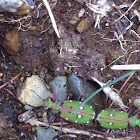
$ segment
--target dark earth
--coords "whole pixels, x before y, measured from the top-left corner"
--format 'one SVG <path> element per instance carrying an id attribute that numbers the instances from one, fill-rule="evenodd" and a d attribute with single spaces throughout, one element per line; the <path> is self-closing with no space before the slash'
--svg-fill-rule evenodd
<path id="1" fill-rule="evenodd" d="M 16 97 L 16 90 L 19 84 L 28 77 L 34 74 L 36 74 L 42 77 L 47 84 L 48 82 L 58 75 L 68 75 L 72 73 L 75 73 L 85 80 L 91 80 L 91 76 L 95 76 L 100 80 L 105 83 L 126 73 L 127 71 L 120 70 L 120 71 L 111 70 L 110 67 L 114 64 L 140 64 L 140 38 L 138 28 L 140 25 L 139 17 L 134 14 L 134 10 L 140 11 L 140 0 L 119 20 L 115 22 L 130 6 L 135 1 L 131 0 L 112 0 L 117 6 L 122 5 L 128 5 L 128 7 L 120 8 L 113 8 L 108 13 L 106 17 L 102 17 L 100 21 L 100 28 L 94 26 L 96 22 L 96 17 L 93 13 L 82 0 L 64 0 L 54 1 L 56 0 L 49 1 L 53 13 L 61 36 L 59 39 L 53 29 L 48 13 L 41 0 L 35 0 L 35 9 L 32 10 L 29 17 L 25 18 L 21 19 L 23 16 L 17 16 L 10 13 L 3 13 L 0 16 L 0 44 L 1 48 L 0 55 L 0 85 L 7 84 L 5 87 L 0 86 L 0 120 L 3 120 L 0 130 L 0 140 L 6 140 L 10 139 L 17 140 L 19 139 L 24 140 L 26 139 L 33 140 L 35 135 L 34 126 L 24 124 L 19 122 L 17 118 L 21 113 L 25 112 L 24 106 Z M 121 91 L 120 95 L 125 105 L 132 108 L 129 111 L 131 117 L 133 114 L 138 108 L 134 107 L 133 102 L 140 93 L 140 72 L 136 72 L 129 80 Z M 3 48 L 2 44 L 6 34 L 13 29 L 18 29 L 20 44 L 20 49 L 16 54 L 12 55 L 7 52 L 5 48 Z M 95 134 L 94 130 L 101 132 L 105 132 L 108 131 L 104 129 L 97 123 L 92 126 L 84 126 L 84 129 L 78 125 L 70 123 L 66 123 L 65 127 L 69 128 L 74 127 L 78 129 L 87 131 L 91 130 Z M 97 137 L 93 138 L 80 134 L 73 138 L 71 134 L 59 133 L 63 135 L 56 137 L 61 140 L 71 140 L 102 139 Z M 127 137 L 125 134 L 118 131 L 113 132 L 114 136 L 112 139 L 118 139 L 116 138 L 127 139 L 135 139 L 130 128 Z M 87 27 L 81 34 L 77 29 L 79 22 L 87 18 Z M 75 15 L 76 18 L 81 8 L 85 8 L 85 12 L 82 17 L 78 18 L 75 24 L 70 23 Z M 127 78 L 115 84 L 114 87 L 119 91 Z M 112 102 L 111 100 L 104 98 L 105 108 L 109 107 Z M 120 43 L 113 33 L 124 36 Z M 34 112 L 44 112 L 43 108 L 34 108 Z M 138 139 L 140 139 L 140 130 L 137 126 L 136 131 Z M 13 81 L 9 81 L 17 75 L 19 75 Z M 134 24 L 129 29 L 130 21 Z M 12 22 L 5 22 L 10 19 L 12 19 Z M 60 121 L 59 116 L 55 123 Z M 67 47 L 72 50 L 71 52 L 66 49 Z M 120 47 L 122 43 L 123 48 Z M 41 2 L 43 6 L 40 6 Z M 5 115 L 6 120 L 4 118 Z"/>

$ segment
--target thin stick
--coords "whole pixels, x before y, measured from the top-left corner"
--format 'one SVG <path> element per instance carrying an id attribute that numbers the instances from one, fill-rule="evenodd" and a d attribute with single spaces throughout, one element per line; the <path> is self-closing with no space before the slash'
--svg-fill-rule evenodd
<path id="1" fill-rule="evenodd" d="M 76 134 L 80 134 L 88 136 L 92 138 L 96 137 L 101 138 L 108 140 L 124 140 L 124 138 L 114 139 L 116 138 L 110 137 L 106 137 L 102 135 L 98 134 L 95 134 L 89 131 L 86 131 L 73 128 L 69 128 L 63 127 L 61 130 L 61 128 L 56 126 L 50 125 L 46 123 L 41 122 L 37 120 L 31 120 L 32 123 L 32 121 L 34 121 L 34 125 L 39 126 L 44 126 L 52 128 L 56 130 L 62 131 L 64 133 Z M 133 137 L 124 137 L 128 140 L 132 140 L 135 138 Z M 28 122 L 29 123 L 30 123 L 30 121 Z"/>
<path id="2" fill-rule="evenodd" d="M 32 126 L 33 124 L 37 126 L 44 126 L 52 128 L 56 130 L 57 130 L 61 131 L 65 133 L 78 134 L 86 135 L 93 138 L 96 137 L 103 138 L 105 137 L 99 134 L 95 134 L 91 132 L 82 130 L 80 130 L 73 128 L 69 128 L 63 127 L 62 129 L 59 127 L 52 125 L 47 124 L 49 123 L 44 123 L 37 120 L 33 118 L 32 118 L 28 120 L 27 123 L 31 123 Z M 112 137 L 108 137 L 107 140 L 112 140 Z"/>
<path id="3" fill-rule="evenodd" d="M 132 54 L 135 53 L 140 52 L 140 50 L 135 50 L 131 52 L 128 57 L 126 65 L 127 64 L 129 64 L 129 60 Z"/>
<path id="4" fill-rule="evenodd" d="M 114 39 L 113 37 L 113 39 L 109 38 L 101 38 L 105 40 L 103 41 L 110 41 L 110 42 L 114 41 L 118 41 L 118 39 Z M 127 40 L 122 40 L 122 42 L 132 42 L 139 43 L 140 41 Z"/>
<path id="5" fill-rule="evenodd" d="M 56 21 L 55 20 L 52 12 L 48 2 L 47 0 L 43 0 L 44 4 L 48 11 L 48 13 L 50 17 L 53 27 L 58 37 L 59 39 L 60 37 L 60 36 L 59 32 L 57 28 Z"/>
<path id="6" fill-rule="evenodd" d="M 140 70 L 140 64 L 131 64 L 127 65 L 114 65 L 110 68 L 113 70 Z"/>
<path id="7" fill-rule="evenodd" d="M 134 74 L 133 72 L 127 79 L 124 83 L 119 91 L 118 95 L 119 94 L 120 94 L 122 90 L 127 83 Z"/>
<path id="8" fill-rule="evenodd" d="M 12 78 L 9 82 L 10 83 L 11 83 L 20 76 L 22 72 L 19 73 L 19 74 Z M 2 85 L 1 84 L 0 89 L 1 89 L 8 85 L 8 83 L 6 83 Z"/>
<path id="9" fill-rule="evenodd" d="M 121 56 L 120 56 L 111 62 L 109 65 L 105 66 L 105 68 L 111 65 L 115 62 L 119 60 L 119 59 L 124 57 L 127 53 L 127 51 Z"/>
<path id="10" fill-rule="evenodd" d="M 126 15 L 135 4 L 137 1 L 138 0 L 135 0 L 128 9 L 125 13 L 121 15 L 118 19 L 113 22 L 113 24 L 120 20 L 122 17 Z"/>
<path id="11" fill-rule="evenodd" d="M 138 39 L 140 39 L 140 35 L 137 34 L 134 30 L 130 30 L 130 32 L 134 34 L 134 35 L 138 37 Z"/>

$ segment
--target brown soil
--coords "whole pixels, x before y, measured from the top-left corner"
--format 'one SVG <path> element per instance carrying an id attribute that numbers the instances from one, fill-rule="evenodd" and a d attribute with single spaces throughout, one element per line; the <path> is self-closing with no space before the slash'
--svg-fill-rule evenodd
<path id="1" fill-rule="evenodd" d="M 66 75 L 75 72 L 84 79 L 90 79 L 91 76 L 97 76 L 102 81 L 107 82 L 126 73 L 126 71 L 114 71 L 109 68 L 114 64 L 140 64 L 140 39 L 135 34 L 131 34 L 130 30 L 136 31 L 139 25 L 139 22 L 137 17 L 133 15 L 133 10 L 136 9 L 140 11 L 139 2 L 135 5 L 132 8 L 126 15 L 133 23 L 133 25 L 130 29 L 126 30 L 129 24 L 125 17 L 113 24 L 114 21 L 121 16 L 120 12 L 123 13 L 129 8 L 118 9 L 113 9 L 109 13 L 107 17 L 103 17 L 101 20 L 99 29 L 94 27 L 96 21 L 91 10 L 86 7 L 85 3 L 80 3 L 75 0 L 60 0 L 54 5 L 50 2 L 55 19 L 58 26 L 63 26 L 65 31 L 60 39 L 58 39 L 54 31 L 46 9 L 43 5 L 40 9 L 36 9 L 42 1 L 36 0 L 36 8 L 31 13 L 31 18 L 21 21 L 25 26 L 30 23 L 30 27 L 23 27 L 19 30 L 20 36 L 20 51 L 15 55 L 9 55 L 1 46 L 0 61 L 1 66 L 0 69 L 0 73 L 4 74 L 0 77 L 0 84 L 2 85 L 8 81 L 21 72 L 23 73 L 14 81 L 3 88 L 1 88 L 0 101 L 0 112 L 7 116 L 8 128 L 12 123 L 12 130 L 7 131 L 7 133 L 13 131 L 15 134 L 10 137 L 13 139 L 32 139 L 34 135 L 32 131 L 32 127 L 18 128 L 19 124 L 17 119 L 18 115 L 24 112 L 24 106 L 12 95 L 16 95 L 16 88 L 22 80 L 21 77 L 25 79 L 33 74 L 37 74 L 41 76 L 43 71 L 44 76 L 43 77 L 46 82 L 48 82 L 57 75 Z M 121 92 L 121 97 L 125 104 L 129 107 L 133 105 L 133 101 L 140 93 L 140 77 L 138 71 L 127 83 Z M 5 33 L 15 28 L 19 28 L 19 22 L 8 23 L 3 21 L 0 24 L 0 45 L 2 43 Z M 88 16 L 90 23 L 88 29 L 81 34 L 76 31 L 76 28 L 79 22 Z M 81 8 L 85 8 L 86 11 L 83 17 L 73 26 L 70 21 L 74 15 L 78 14 Z M 118 40 L 114 36 L 114 32 L 116 32 L 123 35 L 124 39 L 122 40 L 123 46 L 126 52 L 122 49 Z M 73 49 L 74 49 L 75 45 L 78 50 L 77 54 L 66 52 L 65 44 Z M 120 5 L 124 3 L 131 4 L 132 0 L 114 0 L 115 5 Z M 22 18 L 6 13 L 1 18 L 5 20 L 9 18 L 17 19 Z M 126 79 L 125 79 L 113 86 L 119 91 Z M 76 139 L 79 140 L 88 139 L 87 136 L 78 135 Z M 98 125 L 94 129 L 101 132 L 105 131 Z M 124 138 L 117 130 L 114 136 Z M 134 111 L 138 109 L 133 107 L 129 114 L 132 116 Z M 112 103 L 109 99 L 106 103 L 107 108 Z M 9 134 L 5 134 L 4 140 L 10 138 Z M 138 127 L 137 129 L 137 135 L 140 135 Z M 61 46 L 62 48 L 62 56 L 60 56 Z M 70 140 L 75 138 L 65 137 Z M 42 109 L 38 109 L 35 111 L 42 111 Z M 24 136 L 21 136 L 21 132 L 23 132 Z M 102 72 L 100 68 L 104 68 Z M 132 136 L 132 133 L 128 134 Z M 59 138 L 64 140 L 65 138 Z M 67 5 L 70 3 L 71 6 Z M 122 57 L 118 59 L 121 55 Z"/>

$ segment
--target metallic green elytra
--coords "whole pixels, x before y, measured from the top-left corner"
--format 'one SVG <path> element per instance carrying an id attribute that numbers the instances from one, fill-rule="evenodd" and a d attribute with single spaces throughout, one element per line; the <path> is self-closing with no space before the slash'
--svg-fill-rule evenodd
<path id="1" fill-rule="evenodd" d="M 48 110 L 48 108 L 52 109 L 52 110 L 55 114 L 58 110 L 59 112 L 59 110 L 61 106 L 61 102 L 57 101 L 53 102 L 49 97 L 44 103 L 44 108 L 45 106 Z"/>
<path id="2" fill-rule="evenodd" d="M 94 119 L 95 113 L 92 107 L 93 106 L 91 106 L 87 104 L 85 104 L 81 107 L 80 108 L 77 112 L 73 113 L 77 107 L 82 103 L 78 101 L 66 100 L 65 100 L 60 110 L 61 112 L 61 117 L 65 119 L 66 120 L 77 123 L 81 124 L 85 124 L 88 123 Z"/>
<path id="3" fill-rule="evenodd" d="M 104 110 L 101 112 L 100 113 L 98 116 L 98 120 L 102 127 L 110 129 L 124 129 L 128 127 L 129 120 L 128 115 L 128 113 L 122 111 L 109 109 L 105 109 L 107 110 Z"/>
<path id="4" fill-rule="evenodd" d="M 62 103 L 58 101 L 53 102 L 49 97 L 44 103 L 44 107 L 52 109 L 54 113 L 59 112 L 60 110 L 61 114 L 61 118 L 63 118 L 66 120 L 77 123 L 81 124 L 85 124 L 88 123 L 93 120 L 95 116 L 95 112 L 91 106 L 87 104 L 85 104 L 79 108 L 75 113 L 75 111 L 81 104 L 82 103 L 78 101 L 66 100 Z M 101 111 L 97 118 L 102 127 L 110 129 L 126 129 L 128 126 L 128 124 L 132 127 L 140 126 L 140 119 L 137 119 L 136 115 L 130 118 L 128 117 L 128 113 L 122 111 L 110 109 L 106 109 L 106 110 Z"/>
<path id="5" fill-rule="evenodd" d="M 140 119 L 136 119 L 138 118 L 135 116 L 134 116 L 130 118 L 129 121 L 131 127 L 136 127 L 138 125 L 140 128 Z"/>

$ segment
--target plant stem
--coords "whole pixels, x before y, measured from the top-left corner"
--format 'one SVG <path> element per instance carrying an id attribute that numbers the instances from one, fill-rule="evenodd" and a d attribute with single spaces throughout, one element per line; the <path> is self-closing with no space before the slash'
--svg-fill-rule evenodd
<path id="1" fill-rule="evenodd" d="M 98 93 L 103 90 L 103 89 L 112 85 L 115 83 L 116 83 L 121 80 L 127 77 L 133 73 L 134 73 L 138 70 L 133 70 L 115 79 L 102 87 L 97 90 L 83 102 L 74 112 L 74 113 L 82 106 L 87 102 Z"/>

